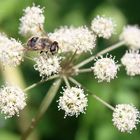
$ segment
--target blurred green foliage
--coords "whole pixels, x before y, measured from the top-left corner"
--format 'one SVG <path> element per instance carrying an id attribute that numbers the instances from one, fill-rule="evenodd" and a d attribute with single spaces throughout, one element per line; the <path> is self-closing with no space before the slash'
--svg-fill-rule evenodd
<path id="1" fill-rule="evenodd" d="M 87 0 L 33 0 L 0 0 L 0 31 L 5 33 L 12 37 L 25 41 L 23 37 L 18 34 L 19 19 L 22 15 L 22 9 L 28 6 L 32 6 L 32 3 L 38 4 L 45 8 L 45 13 L 46 19 L 45 28 L 47 32 L 52 31 L 62 25 L 72 25 L 76 26 L 88 24 L 89 26 L 93 17 L 99 14 L 110 16 L 113 18 L 117 25 L 116 34 L 111 40 L 107 41 L 101 39 L 98 43 L 98 50 L 102 49 L 112 43 L 118 41 L 118 35 L 121 31 L 123 26 L 126 24 L 140 24 L 140 0 Z M 56 101 L 59 95 L 57 96 L 49 109 L 41 121 L 36 129 L 39 133 L 40 140 L 107 140 L 138 140 L 140 136 L 140 127 L 130 135 L 131 134 L 123 134 L 117 131 L 117 129 L 113 126 L 111 121 L 112 117 L 112 112 L 104 106 L 95 100 L 89 97 L 89 103 L 86 115 L 81 115 L 77 118 L 72 117 L 64 119 L 64 112 L 60 111 L 59 113 L 57 110 L 57 105 Z M 118 78 L 114 80 L 109 84 L 105 83 L 99 83 L 94 79 L 92 75 L 83 75 L 77 78 L 83 85 L 113 105 L 120 103 L 132 103 L 139 107 L 140 107 L 140 77 L 131 78 L 127 76 L 124 70 L 121 70 L 118 75 Z M 18 125 L 17 118 L 13 118 L 8 120 L 4 120 L 3 116 L 0 116 L 0 140 L 18 140 L 20 136 Z M 30 91 L 30 99 L 28 102 L 28 107 L 30 110 L 30 116 L 32 116 L 36 113 L 39 106 L 45 94 L 46 90 L 52 84 L 49 82 L 44 85 L 42 85 Z M 25 81 L 27 85 L 29 85 L 39 80 L 40 78 L 37 72 L 33 70 L 33 63 L 25 61 L 20 67 Z M 126 48 L 125 48 L 111 52 L 119 59 L 122 56 Z M 3 80 L 0 79 L 1 85 Z M 85 84 L 85 77 L 87 81 Z"/>

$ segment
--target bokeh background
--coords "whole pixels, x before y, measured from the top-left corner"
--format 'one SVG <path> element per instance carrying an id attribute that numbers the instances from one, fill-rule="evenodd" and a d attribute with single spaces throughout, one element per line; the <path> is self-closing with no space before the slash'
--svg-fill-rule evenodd
<path id="1" fill-rule="evenodd" d="M 97 15 L 104 15 L 112 17 L 117 24 L 116 31 L 115 35 L 111 39 L 106 41 L 102 39 L 98 40 L 97 45 L 96 51 L 103 49 L 109 45 L 114 43 L 118 41 L 119 34 L 122 30 L 123 26 L 127 24 L 140 24 L 140 0 L 0 0 L 0 32 L 5 32 L 9 36 L 19 39 L 24 42 L 27 40 L 18 34 L 19 20 L 23 13 L 22 11 L 25 7 L 30 6 L 34 3 L 42 6 L 40 7 L 45 7 L 45 18 L 46 16 L 45 28 L 47 32 L 50 32 L 62 25 L 72 25 L 76 26 L 85 25 L 85 24 L 89 26 L 92 19 Z M 58 111 L 56 101 L 60 95 L 59 92 L 57 96 L 29 139 L 30 140 L 119 140 L 139 140 L 140 136 L 140 126 L 131 134 L 124 134 L 118 131 L 112 124 L 112 112 L 107 108 L 97 101 L 95 99 L 89 98 L 89 103 L 86 115 L 81 115 L 77 118 L 73 117 L 69 117 L 64 120 L 64 111 Z M 77 77 L 77 81 L 78 80 L 89 89 L 108 102 L 113 105 L 121 103 L 133 103 L 136 107 L 140 108 L 140 77 L 136 76 L 132 78 L 127 76 L 123 67 L 118 75 L 118 78 L 114 80 L 109 83 L 98 83 L 94 78 L 92 74 L 87 74 Z M 48 89 L 52 82 L 46 82 L 48 83 L 39 86 L 33 89 L 28 92 L 28 104 L 25 110 L 21 113 L 21 117 L 17 118 L 17 117 L 5 120 L 1 114 L 0 116 L 0 140 L 20 140 L 20 133 L 28 126 L 31 119 L 36 113 L 39 106 Z M 24 88 L 31 84 L 40 80 L 39 74 L 33 68 L 33 62 L 26 60 L 19 67 L 12 69 L 6 68 L 4 72 L 0 66 L 0 85 L 3 85 L 7 81 L 17 84 Z M 111 54 L 116 55 L 116 59 L 120 60 L 121 57 L 124 53 L 127 48 L 125 46 L 122 48 L 111 52 Z"/>

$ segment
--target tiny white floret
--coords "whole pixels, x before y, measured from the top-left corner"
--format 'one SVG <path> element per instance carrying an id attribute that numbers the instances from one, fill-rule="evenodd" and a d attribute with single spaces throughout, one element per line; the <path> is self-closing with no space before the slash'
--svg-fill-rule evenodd
<path id="1" fill-rule="evenodd" d="M 67 116 L 74 116 L 74 114 L 77 118 L 79 114 L 80 116 L 80 113 L 85 113 L 85 112 L 87 105 L 87 100 L 88 102 L 86 95 L 84 93 L 83 89 L 76 87 L 72 87 L 70 88 L 62 89 L 64 90 L 62 94 L 64 94 L 59 98 L 58 102 L 58 106 L 59 110 L 64 110 L 65 112 L 65 114 L 64 119 Z"/>
<path id="2" fill-rule="evenodd" d="M 91 28 L 93 31 L 97 36 L 105 38 L 105 39 L 109 39 L 114 32 L 115 29 L 114 29 L 116 25 L 114 24 L 112 19 L 110 18 L 109 18 L 102 16 L 98 16 L 92 20 L 91 24 Z"/>
<path id="3" fill-rule="evenodd" d="M 128 50 L 130 51 L 126 51 L 126 52 L 122 58 L 121 59 L 122 64 L 124 65 L 128 75 L 131 76 L 140 75 L 140 55 L 139 50 Z"/>
<path id="4" fill-rule="evenodd" d="M 119 69 L 119 67 L 116 63 L 113 57 L 112 59 L 112 56 L 108 57 L 106 56 L 104 59 L 101 55 L 100 59 L 99 57 L 94 64 L 94 66 L 90 68 L 93 70 L 95 76 L 97 76 L 94 78 L 97 78 L 99 82 L 105 81 L 109 82 L 116 77 L 118 69 Z"/>
<path id="5" fill-rule="evenodd" d="M 90 52 L 95 47 L 96 35 L 95 35 L 85 26 L 77 27 L 77 28 L 70 26 L 72 27 L 63 26 L 65 27 L 60 27 L 60 29 L 57 29 L 53 32 L 55 33 L 49 33 L 49 37 L 53 40 L 56 40 L 58 43 L 60 47 L 60 51 L 63 52 L 73 52 L 77 51 L 77 53 Z"/>
<path id="6" fill-rule="evenodd" d="M 44 10 L 44 8 L 40 8 L 40 6 L 35 6 L 34 3 L 32 7 L 28 7 L 22 11 L 24 11 L 24 12 L 23 16 L 20 19 L 19 33 L 23 35 L 24 36 L 39 35 L 42 33 L 43 25 L 45 21 L 45 18 L 43 14 Z"/>
<path id="7" fill-rule="evenodd" d="M 21 110 L 23 110 L 26 105 L 26 96 L 24 92 L 18 87 L 16 86 L 10 85 L 6 84 L 8 85 L 2 87 L 0 90 L 0 107 L 1 113 L 5 115 L 5 118 L 9 118 L 16 115 L 19 116 L 20 109 Z"/>
<path id="8" fill-rule="evenodd" d="M 120 36 L 120 40 L 124 41 L 131 49 L 140 49 L 140 28 L 137 26 L 128 26 L 124 27 L 124 28 Z"/>
<path id="9" fill-rule="evenodd" d="M 34 59 L 36 63 L 34 66 L 35 70 L 39 71 L 40 75 L 40 76 L 45 77 L 52 76 L 50 75 L 57 74 L 61 69 L 60 63 L 61 59 L 61 58 L 57 56 L 54 55 L 50 56 L 49 56 L 45 53 L 43 53 Z"/>
<path id="10" fill-rule="evenodd" d="M 117 127 L 118 130 L 122 132 L 132 133 L 130 132 L 134 129 L 136 129 L 136 124 L 140 123 L 139 122 L 140 114 L 136 107 L 134 105 L 124 104 L 120 104 L 116 105 L 116 106 L 113 113 L 113 118 L 112 120 L 115 127 Z"/>
<path id="11" fill-rule="evenodd" d="M 1 34 L 0 32 L 0 61 L 2 64 L 3 65 L 7 65 L 13 67 L 11 66 L 16 66 L 20 64 L 23 59 L 24 52 L 24 48 L 21 43 L 20 41 L 16 41 L 14 38 L 10 38 L 10 40 L 5 34 Z"/>

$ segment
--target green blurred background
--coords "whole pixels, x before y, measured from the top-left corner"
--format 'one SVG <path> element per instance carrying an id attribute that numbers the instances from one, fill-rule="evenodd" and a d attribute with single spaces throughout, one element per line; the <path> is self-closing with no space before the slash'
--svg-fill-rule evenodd
<path id="1" fill-rule="evenodd" d="M 33 2 L 37 5 L 38 4 L 45 8 L 45 15 L 46 19 L 45 26 L 46 31 L 48 32 L 52 31 L 62 25 L 72 25 L 76 26 L 83 25 L 90 25 L 91 20 L 98 14 L 100 14 L 112 17 L 117 24 L 116 33 L 111 39 L 106 41 L 102 39 L 98 40 L 97 47 L 98 47 L 96 51 L 103 49 L 109 45 L 118 41 L 118 36 L 122 29 L 124 25 L 129 24 L 140 24 L 140 0 L 71 0 L 5 0 L 0 0 L 0 32 L 5 32 L 9 36 L 25 41 L 23 37 L 18 34 L 19 20 L 23 13 L 21 10 L 28 6 L 31 6 Z M 89 103 L 86 115 L 81 115 L 77 118 L 73 117 L 69 117 L 64 120 L 64 111 L 58 111 L 57 106 L 56 100 L 58 100 L 59 94 L 57 96 L 46 113 L 45 115 L 39 123 L 33 134 L 28 140 L 119 140 L 139 140 L 140 136 L 140 127 L 131 134 L 124 134 L 118 131 L 112 124 L 112 112 L 104 106 L 97 101 L 89 97 Z M 106 83 L 98 83 L 92 75 L 84 75 L 84 74 L 76 78 L 84 85 L 89 89 L 105 100 L 113 105 L 120 103 L 132 103 L 140 109 L 140 77 L 138 76 L 132 78 L 127 76 L 123 67 L 117 76 L 119 77 L 108 84 Z M 47 84 L 39 86 L 32 90 L 28 91 L 28 104 L 25 110 L 21 114 L 21 118 L 13 118 L 5 120 L 1 114 L 0 118 L 0 140 L 20 140 L 20 134 L 29 124 L 31 118 L 35 115 L 40 104 L 48 89 L 52 82 L 45 83 Z M 31 84 L 40 80 L 38 72 L 34 71 L 32 62 L 26 59 L 22 64 L 22 65 L 15 69 L 7 69 L 3 72 L 0 68 L 0 85 L 4 84 L 8 80 L 19 85 L 23 88 Z M 126 47 L 110 52 L 119 60 L 124 53 L 127 48 Z M 87 79 L 85 83 L 85 78 Z"/>

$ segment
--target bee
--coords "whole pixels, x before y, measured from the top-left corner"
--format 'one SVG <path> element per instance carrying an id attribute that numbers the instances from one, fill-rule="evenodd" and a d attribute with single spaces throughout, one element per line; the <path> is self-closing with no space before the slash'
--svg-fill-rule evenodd
<path id="1" fill-rule="evenodd" d="M 52 55 L 58 52 L 59 46 L 57 41 L 53 41 L 48 38 L 47 36 L 43 37 L 33 36 L 35 37 L 32 37 L 28 40 L 27 45 L 28 49 L 27 47 L 28 50 L 36 51 L 40 51 L 42 54 L 42 52 L 51 53 Z"/>

